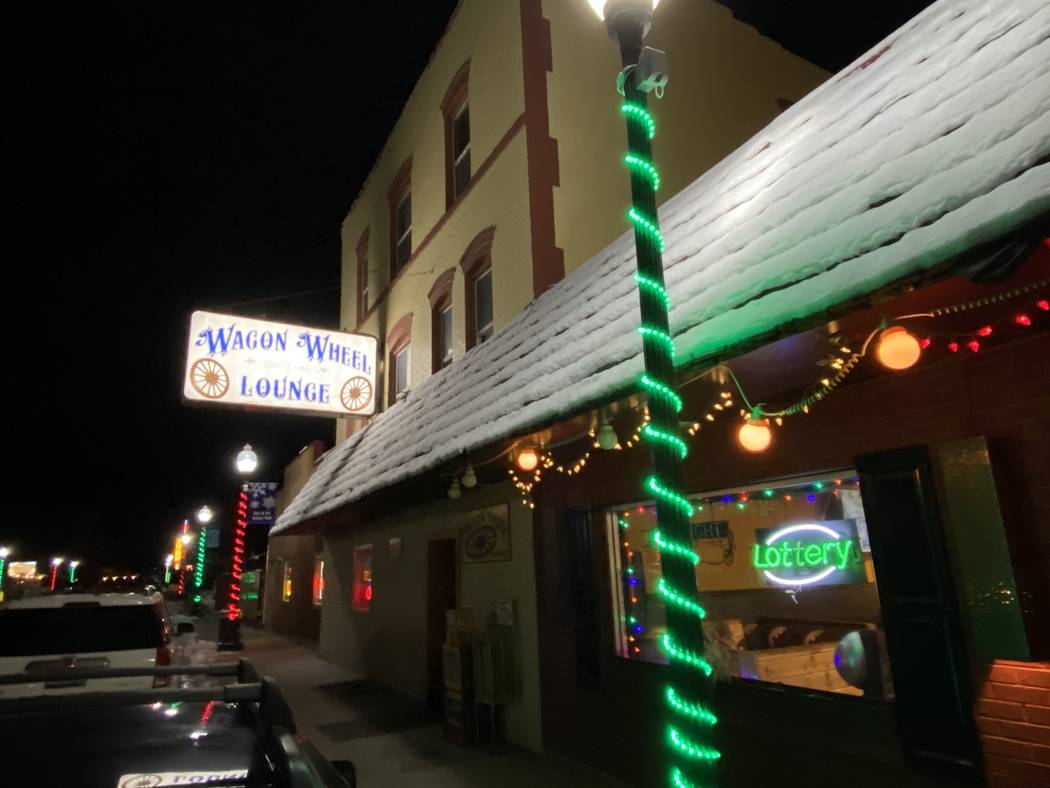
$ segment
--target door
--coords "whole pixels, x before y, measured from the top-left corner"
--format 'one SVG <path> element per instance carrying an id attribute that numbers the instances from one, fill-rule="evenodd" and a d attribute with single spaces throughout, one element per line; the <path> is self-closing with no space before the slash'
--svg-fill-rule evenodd
<path id="1" fill-rule="evenodd" d="M 910 762 L 976 779 L 979 775 L 980 754 L 973 715 L 968 661 L 963 637 L 958 603 L 940 521 L 927 447 L 902 448 L 858 457 L 857 466 L 884 620 L 895 695 L 894 707 L 905 756 Z"/>
<path id="2" fill-rule="evenodd" d="M 427 654 L 428 702 L 431 707 L 439 710 L 443 708 L 444 687 L 443 674 L 443 647 L 446 631 L 446 610 L 457 608 L 456 555 L 458 542 L 454 539 L 442 539 L 429 542 L 427 560 Z"/>

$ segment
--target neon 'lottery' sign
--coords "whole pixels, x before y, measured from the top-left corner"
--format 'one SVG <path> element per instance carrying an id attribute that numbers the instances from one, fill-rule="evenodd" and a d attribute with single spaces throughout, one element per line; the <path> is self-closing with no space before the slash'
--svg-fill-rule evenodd
<path id="1" fill-rule="evenodd" d="M 752 562 L 767 581 L 776 585 L 794 587 L 819 585 L 864 583 L 867 579 L 854 520 L 837 520 L 794 524 L 772 529 L 757 529 L 752 554 Z"/>

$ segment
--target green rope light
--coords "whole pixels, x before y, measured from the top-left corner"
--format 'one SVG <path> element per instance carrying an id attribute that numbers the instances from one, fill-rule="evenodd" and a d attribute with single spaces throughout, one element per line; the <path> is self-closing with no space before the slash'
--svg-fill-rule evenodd
<path id="1" fill-rule="evenodd" d="M 673 726 L 669 726 L 668 731 L 668 736 L 671 743 L 675 747 L 684 755 L 689 758 L 699 760 L 716 760 L 720 758 L 720 753 L 716 750 L 711 749 L 694 743 L 687 739 Z"/>
<path id="2" fill-rule="evenodd" d="M 682 460 L 687 456 L 688 450 L 686 442 L 678 436 L 659 429 L 649 424 L 645 424 L 642 429 L 642 434 L 649 439 L 662 442 L 672 447 L 678 451 Z"/>
<path id="3" fill-rule="evenodd" d="M 646 481 L 646 486 L 649 491 L 669 504 L 678 507 L 686 517 L 692 517 L 694 510 L 692 505 L 687 498 L 661 485 L 655 476 L 649 476 Z"/>
<path id="4" fill-rule="evenodd" d="M 713 668 L 704 658 L 686 649 L 678 647 L 674 642 L 673 638 L 668 634 L 662 636 L 662 645 L 669 658 L 689 665 L 700 670 L 708 677 L 713 673 Z"/>
<path id="5" fill-rule="evenodd" d="M 681 411 L 683 406 L 683 402 L 681 398 L 670 386 L 650 378 L 647 374 L 643 374 L 640 379 L 640 383 L 650 394 L 662 397 L 671 403 L 676 413 Z"/>
<path id="6" fill-rule="evenodd" d="M 657 246 L 661 253 L 665 250 L 665 243 L 661 232 L 656 222 L 642 214 L 640 211 L 633 207 L 628 210 L 627 215 L 630 220 L 634 223 L 636 230 L 649 237 Z"/>
<path id="7" fill-rule="evenodd" d="M 195 568 L 194 585 L 199 590 L 203 584 L 206 553 L 206 541 L 207 529 L 202 528 L 198 537 L 198 547 Z M 195 598 L 195 602 L 200 600 Z"/>
<path id="8" fill-rule="evenodd" d="M 661 178 L 659 172 L 653 164 L 639 156 L 632 154 L 627 154 L 624 160 L 630 169 L 647 178 L 653 187 L 654 191 L 658 191 L 661 183 Z"/>
<path id="9" fill-rule="evenodd" d="M 718 721 L 716 716 L 701 704 L 689 702 L 680 697 L 671 686 L 666 686 L 665 691 L 665 697 L 669 706 L 681 715 L 692 719 L 702 724 L 709 725 L 715 725 Z"/>
<path id="10" fill-rule="evenodd" d="M 635 280 L 640 289 L 644 289 L 649 291 L 661 298 L 664 303 L 666 309 L 670 310 L 670 297 L 663 285 L 657 281 L 640 273 L 635 273 Z"/>
<path id="11" fill-rule="evenodd" d="M 645 108 L 638 104 L 633 102 L 627 101 L 622 104 L 621 110 L 627 117 L 630 121 L 643 123 L 649 140 L 652 140 L 655 135 L 656 125 L 652 115 Z"/>
<path id="12" fill-rule="evenodd" d="M 669 541 L 658 528 L 654 533 L 654 541 L 662 552 L 670 552 L 689 559 L 695 567 L 700 561 L 700 557 L 696 552 L 689 548 L 682 546 L 675 542 Z"/>
<path id="13" fill-rule="evenodd" d="M 667 603 L 688 611 L 692 613 L 702 620 L 706 617 L 706 612 L 704 608 L 694 601 L 685 596 L 678 593 L 666 583 L 663 578 L 660 578 L 657 585 L 658 591 Z"/>
<path id="14" fill-rule="evenodd" d="M 680 463 L 688 454 L 687 444 L 678 434 L 677 415 L 684 403 L 673 387 L 675 345 L 667 318 L 672 303 L 663 281 L 661 255 L 665 249 L 654 197 L 662 181 L 644 137 L 652 141 L 657 125 L 645 105 L 644 95 L 636 90 L 629 65 L 621 75 L 625 100 L 620 110 L 627 118 L 630 148 L 623 161 L 631 172 L 632 205 L 626 216 L 635 228 L 638 269 L 635 278 L 639 292 L 651 296 L 640 300 L 642 320 L 638 330 L 644 342 L 645 373 L 640 378 L 640 385 L 649 397 L 652 420 L 642 427 L 640 434 L 653 445 L 654 473 L 646 477 L 645 488 L 658 500 L 658 522 L 652 538 L 661 552 L 663 575 L 657 582 L 657 589 L 668 608 L 668 630 L 659 640 L 668 659 L 676 665 L 676 681 L 686 675 L 677 666 L 693 668 L 709 678 L 714 669 L 703 656 L 703 641 L 696 636 L 702 629 L 689 624 L 690 616 L 702 620 L 707 613 L 697 601 L 694 574 L 679 561 L 685 559 L 695 568 L 701 560 L 689 539 L 689 522 L 695 510 L 682 489 Z M 669 784 L 677 788 L 713 788 L 714 780 L 703 780 L 704 786 L 690 775 L 693 771 L 706 772 L 721 754 L 703 743 L 718 718 L 703 705 L 686 700 L 670 683 L 664 693 L 671 723 L 666 730 L 675 763 L 670 764 Z M 700 726 L 688 735 L 678 725 Z"/>

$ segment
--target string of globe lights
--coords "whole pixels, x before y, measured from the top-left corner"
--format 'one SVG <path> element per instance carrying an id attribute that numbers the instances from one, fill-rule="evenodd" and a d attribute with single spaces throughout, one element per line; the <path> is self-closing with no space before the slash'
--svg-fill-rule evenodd
<path id="1" fill-rule="evenodd" d="M 1032 328 L 1040 316 L 1050 312 L 1050 301 L 1042 295 L 992 321 L 963 332 L 911 331 L 902 323 L 957 314 L 1003 303 L 1050 287 L 1048 278 L 993 295 L 924 312 L 885 319 L 854 349 L 849 343 L 837 343 L 834 351 L 817 363 L 827 369 L 799 400 L 779 409 L 767 409 L 763 403 L 753 404 L 731 367 L 725 363 L 717 365 L 681 383 L 681 387 L 723 371 L 734 390 L 721 390 L 695 421 L 688 423 L 687 434 L 691 438 L 722 415 L 737 411 L 744 422 L 737 432 L 738 443 L 749 453 L 762 453 L 773 443 L 773 426 L 782 426 L 786 417 L 809 413 L 810 409 L 834 391 L 872 351 L 881 365 L 894 372 L 913 367 L 930 347 L 942 347 L 953 354 L 964 350 L 975 354 L 981 350 L 981 341 L 1012 328 Z M 592 428 L 559 442 L 545 446 L 526 445 L 497 455 L 501 458 L 509 453 L 512 463 L 507 472 L 521 496 L 521 505 L 534 510 L 533 491 L 552 471 L 570 477 L 582 473 L 594 450 L 621 450 L 635 448 L 651 428 L 648 408 L 643 404 L 639 421 L 625 441 L 621 441 L 608 417 L 603 412 L 598 429 Z M 587 447 L 568 460 L 556 458 L 554 450 L 580 441 L 589 438 Z M 477 476 L 469 463 L 463 476 L 464 486 L 473 487 Z M 744 407 L 737 409 L 737 396 Z"/>

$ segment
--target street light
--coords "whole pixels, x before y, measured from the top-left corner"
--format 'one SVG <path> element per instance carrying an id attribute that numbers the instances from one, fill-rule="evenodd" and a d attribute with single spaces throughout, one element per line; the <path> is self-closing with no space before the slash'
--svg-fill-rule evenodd
<path id="1" fill-rule="evenodd" d="M 76 582 L 76 569 L 80 564 L 80 560 L 73 560 L 69 562 L 68 572 L 69 574 L 69 582 L 72 584 Z"/>
<path id="2" fill-rule="evenodd" d="M 668 321 L 670 299 L 664 283 L 662 256 L 664 247 L 655 194 L 661 180 L 651 154 L 656 125 L 647 105 L 650 91 L 660 96 L 667 82 L 665 54 L 643 45 L 658 0 L 586 0 L 604 20 L 611 37 L 618 41 L 623 65 L 615 86 L 624 99 L 620 109 L 627 123 L 628 153 L 624 160 L 630 174 L 632 205 L 627 215 L 634 228 L 644 370 L 638 385 L 646 392 L 651 421 L 642 432 L 652 449 L 652 471 L 644 485 L 656 501 L 658 525 L 654 538 L 660 550 L 662 576 L 659 591 L 666 605 L 666 631 L 661 640 L 669 664 L 669 684 L 662 689 L 666 720 L 660 731 L 669 748 L 668 770 L 660 782 L 670 786 L 715 785 L 718 751 L 710 744 L 715 717 L 708 707 L 713 687 L 711 666 L 704 658 L 703 611 L 697 601 L 696 568 L 699 557 L 692 548 L 690 521 L 694 510 L 685 493 L 682 466 L 686 446 L 678 435 L 681 400 L 675 389 L 674 344 Z"/>
<path id="3" fill-rule="evenodd" d="M 242 612 L 240 608 L 240 583 L 243 571 L 248 513 L 248 484 L 246 480 L 241 483 L 235 515 L 231 562 L 227 595 L 226 614 L 220 620 L 218 650 L 243 650 L 240 628 Z M 242 477 L 246 477 L 256 470 L 258 462 L 257 456 L 248 443 L 236 457 L 236 467 Z"/>
<path id="4" fill-rule="evenodd" d="M 235 463 L 238 472 L 243 476 L 249 475 L 256 470 L 258 463 L 258 457 L 249 444 L 246 444 L 243 450 L 237 454 Z"/>
<path id="5" fill-rule="evenodd" d="M 213 518 L 213 512 L 207 505 L 203 505 L 196 511 L 196 518 L 200 524 L 205 525 L 209 523 Z"/>
<path id="6" fill-rule="evenodd" d="M 164 581 L 165 585 L 170 584 L 171 578 L 171 569 L 173 562 L 174 558 L 173 554 L 168 554 L 165 558 L 164 564 L 165 568 L 165 572 Z"/>
<path id="7" fill-rule="evenodd" d="M 51 565 L 49 581 L 49 591 L 54 592 L 56 586 L 58 567 L 64 562 L 64 558 L 60 557 L 54 557 L 51 562 Z"/>
<path id="8" fill-rule="evenodd" d="M 2 602 L 4 598 L 4 593 L 3 588 L 6 571 L 7 558 L 10 554 L 10 548 L 5 546 L 0 548 L 0 602 Z"/>

